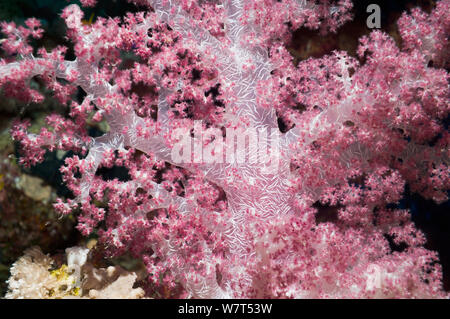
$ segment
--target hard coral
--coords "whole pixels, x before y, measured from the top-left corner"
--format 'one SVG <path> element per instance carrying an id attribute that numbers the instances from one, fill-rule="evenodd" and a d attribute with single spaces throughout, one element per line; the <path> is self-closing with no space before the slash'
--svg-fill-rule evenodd
<path id="1" fill-rule="evenodd" d="M 144 292 L 142 288 L 133 288 L 138 275 L 126 271 L 118 266 L 111 266 L 105 269 L 101 268 L 95 268 L 88 260 L 89 249 L 78 247 L 66 248 L 66 255 L 67 263 L 58 268 L 54 269 L 54 260 L 48 256 L 43 254 L 39 247 L 33 247 L 25 251 L 25 255 L 16 262 L 11 269 L 11 277 L 8 281 L 9 290 L 5 298 L 12 299 L 50 299 L 73 298 L 110 299 L 134 299 L 144 297 Z"/>

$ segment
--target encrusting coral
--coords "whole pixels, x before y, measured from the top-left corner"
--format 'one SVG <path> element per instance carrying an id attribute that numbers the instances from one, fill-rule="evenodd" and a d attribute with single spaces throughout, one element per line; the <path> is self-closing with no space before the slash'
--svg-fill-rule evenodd
<path id="1" fill-rule="evenodd" d="M 59 268 L 53 269 L 55 263 L 53 259 L 43 253 L 39 247 L 35 246 L 25 251 L 24 255 L 11 267 L 11 276 L 8 281 L 9 289 L 5 297 L 9 299 L 49 299 L 72 298 L 111 299 L 135 299 L 144 297 L 144 290 L 140 288 L 133 288 L 138 275 L 125 270 L 118 266 L 111 266 L 107 268 L 96 268 L 88 262 L 89 249 L 78 247 L 66 248 L 67 264 L 62 264 Z"/>

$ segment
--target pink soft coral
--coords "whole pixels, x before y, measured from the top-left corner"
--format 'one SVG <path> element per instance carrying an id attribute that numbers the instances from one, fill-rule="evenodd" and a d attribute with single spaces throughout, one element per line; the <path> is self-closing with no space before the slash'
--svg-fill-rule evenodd
<path id="1" fill-rule="evenodd" d="M 27 79 L 41 75 L 64 104 L 77 86 L 87 94 L 83 102 L 68 102 L 69 118 L 53 115 L 47 118 L 48 128 L 35 135 L 26 133 L 27 123 L 16 123 L 12 136 L 23 144 L 22 164 L 32 165 L 42 160 L 45 149 L 71 149 L 79 154 L 67 159 L 60 171 L 76 199 L 60 200 L 54 206 L 63 214 L 79 207 L 79 229 L 85 236 L 100 226 L 100 238 L 114 255 L 129 251 L 144 260 L 153 283 L 175 288 L 179 282 L 190 297 L 443 297 L 440 268 L 436 254 L 423 248 L 425 236 L 413 226 L 406 211 L 390 207 L 401 198 L 405 182 L 416 192 L 440 202 L 447 199 L 449 135 L 442 122 L 448 117 L 448 72 L 427 66 L 430 58 L 444 66 L 449 18 L 444 13 L 449 1 L 441 1 L 430 15 L 416 11 L 399 22 L 406 47 L 401 51 L 388 36 L 378 31 L 362 39 L 359 54 L 366 61 L 363 65 L 341 51 L 318 59 L 308 59 L 295 66 L 284 45 L 290 31 L 301 26 L 333 31 L 349 17 L 350 1 L 297 1 L 246 0 L 209 1 L 139 0 L 134 2 L 154 9 L 146 13 L 128 14 L 123 20 L 98 18 L 94 24 L 84 25 L 81 21 L 83 14 L 77 5 L 68 6 L 63 13 L 77 58 L 73 61 L 64 60 L 62 47 L 50 53 L 40 50 L 40 57 L 34 57 L 25 42 L 13 47 L 15 37 L 41 36 L 38 25 L 31 20 L 27 30 L 4 24 L 3 28 L 10 40 L 4 44 L 6 53 L 19 53 L 19 61 L 8 59 L 0 63 L 0 84 L 6 94 L 17 97 L 20 89 L 26 101 L 39 101 L 37 93 L 26 87 Z M 180 163 L 174 161 L 172 151 L 181 136 L 195 147 L 203 144 L 226 148 L 219 139 L 226 134 L 244 132 L 248 128 L 257 128 L 279 142 L 267 158 L 278 170 L 267 169 L 267 163 L 249 161 Z M 125 180 L 104 180 L 98 170 L 114 166 L 127 167 L 129 177 Z M 88 135 L 85 122 L 90 120 L 109 123 L 109 131 L 96 139 Z M 391 252 L 387 237 L 408 247 L 404 252 Z M 278 134 L 278 120 L 288 124 L 288 133 Z M 199 130 L 212 133 L 202 140 L 195 133 Z M 437 46 L 436 53 L 422 38 Z"/>

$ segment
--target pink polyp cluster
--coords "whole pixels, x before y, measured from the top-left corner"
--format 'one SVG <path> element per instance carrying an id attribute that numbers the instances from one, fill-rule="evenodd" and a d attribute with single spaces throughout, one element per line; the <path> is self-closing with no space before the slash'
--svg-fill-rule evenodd
<path id="1" fill-rule="evenodd" d="M 358 53 L 364 64 L 342 52 L 300 62 L 296 67 L 285 46 L 291 32 L 301 26 L 333 32 L 350 17 L 351 1 L 314 1 L 234 0 L 216 1 L 134 0 L 150 10 L 113 19 L 98 18 L 93 24 L 82 24 L 83 12 L 77 5 L 70 5 L 62 12 L 77 59 L 66 61 L 64 47 L 48 52 L 42 48 L 35 57 L 26 38 L 42 36 L 37 21 L 29 20 L 26 28 L 2 23 L 2 31 L 8 38 L 1 47 L 10 57 L 0 61 L 0 86 L 4 95 L 30 102 L 42 102 L 40 94 L 29 87 L 30 77 L 41 77 L 68 111 L 66 116 L 49 114 L 46 125 L 38 134 L 27 133 L 29 122 L 16 122 L 12 131 L 13 138 L 21 143 L 21 164 L 32 165 L 42 161 L 46 150 L 74 150 L 61 169 L 64 181 L 74 195 L 72 199 L 58 199 L 54 206 L 63 215 L 79 209 L 78 228 L 85 236 L 96 230 L 111 256 L 129 252 L 145 261 L 151 282 L 196 298 L 255 298 L 444 297 L 437 254 L 423 248 L 426 238 L 413 224 L 407 211 L 394 208 L 401 198 L 407 183 L 412 191 L 439 202 L 447 201 L 449 136 L 443 124 L 449 113 L 448 72 L 428 64 L 434 58 L 438 67 L 446 64 L 445 50 L 448 46 L 448 0 L 441 1 L 430 15 L 416 10 L 399 21 L 406 46 L 400 50 L 389 36 L 377 30 L 361 40 Z M 221 148 L 230 132 L 245 132 L 250 129 L 282 135 L 270 161 L 277 161 L 276 170 L 268 170 L 264 162 L 250 161 L 251 154 L 242 162 L 174 162 L 173 151 L 183 137 L 173 135 L 181 130 L 188 143 L 203 149 L 212 143 Z M 99 170 L 116 166 L 127 168 L 127 178 L 104 179 Z M 87 129 L 87 123 L 107 122 L 108 131 L 93 139 Z M 195 135 L 194 127 L 200 120 L 202 131 L 216 129 L 214 138 Z M 86 93 L 81 103 L 72 97 L 78 89 Z M 279 133 L 278 120 L 286 122 L 287 132 Z M 388 238 L 395 244 L 408 247 L 400 251 L 391 248 Z M 87 7 L 96 1 L 81 1 Z M 230 145 L 238 147 L 238 138 Z"/>

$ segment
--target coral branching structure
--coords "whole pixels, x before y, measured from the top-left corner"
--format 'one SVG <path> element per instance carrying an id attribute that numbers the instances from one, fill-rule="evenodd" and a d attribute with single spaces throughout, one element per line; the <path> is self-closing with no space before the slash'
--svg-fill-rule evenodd
<path id="1" fill-rule="evenodd" d="M 439 1 L 430 14 L 417 9 L 403 15 L 398 24 L 403 43 L 400 49 L 389 35 L 377 30 L 360 40 L 359 60 L 341 51 L 295 64 L 286 47 L 293 30 L 303 27 L 325 33 L 334 31 L 351 18 L 352 3 L 347 0 L 332 1 L 286 0 L 133 0 L 147 10 L 120 18 L 98 18 L 91 24 L 82 23 L 83 12 L 78 5 L 70 5 L 62 12 L 77 59 L 66 60 L 67 47 L 34 50 L 28 41 L 43 36 L 38 19 L 28 19 L 25 27 L 2 22 L 4 60 L 0 60 L 0 86 L 4 95 L 29 103 L 41 103 L 43 96 L 28 85 L 31 78 L 39 77 L 68 110 L 66 115 L 52 113 L 39 134 L 27 133 L 28 121 L 17 121 L 12 131 L 13 138 L 21 143 L 21 164 L 28 166 L 41 162 L 46 151 L 71 150 L 75 155 L 66 159 L 61 171 L 74 198 L 57 200 L 54 207 L 63 214 L 78 210 L 78 228 L 85 236 L 96 230 L 111 256 L 129 252 L 144 260 L 152 286 L 182 292 L 181 296 L 197 298 L 426 298 L 445 297 L 438 254 L 423 248 L 426 238 L 411 220 L 409 212 L 397 206 L 407 184 L 412 191 L 437 202 L 446 201 L 449 184 L 449 134 L 444 124 L 449 115 L 448 48 L 450 0 Z M 129 176 L 123 179 L 107 179 L 98 172 L 115 166 L 126 167 Z M 90 137 L 86 122 L 107 122 L 109 130 L 100 137 Z M 239 142 L 249 150 L 226 158 L 221 151 L 239 148 Z M 85 93 L 81 102 L 72 97 L 80 90 Z M 251 130 L 259 132 L 258 140 L 252 140 Z M 85 5 L 94 6 L 96 1 L 81 1 Z M 174 160 L 181 152 L 185 161 Z"/>

